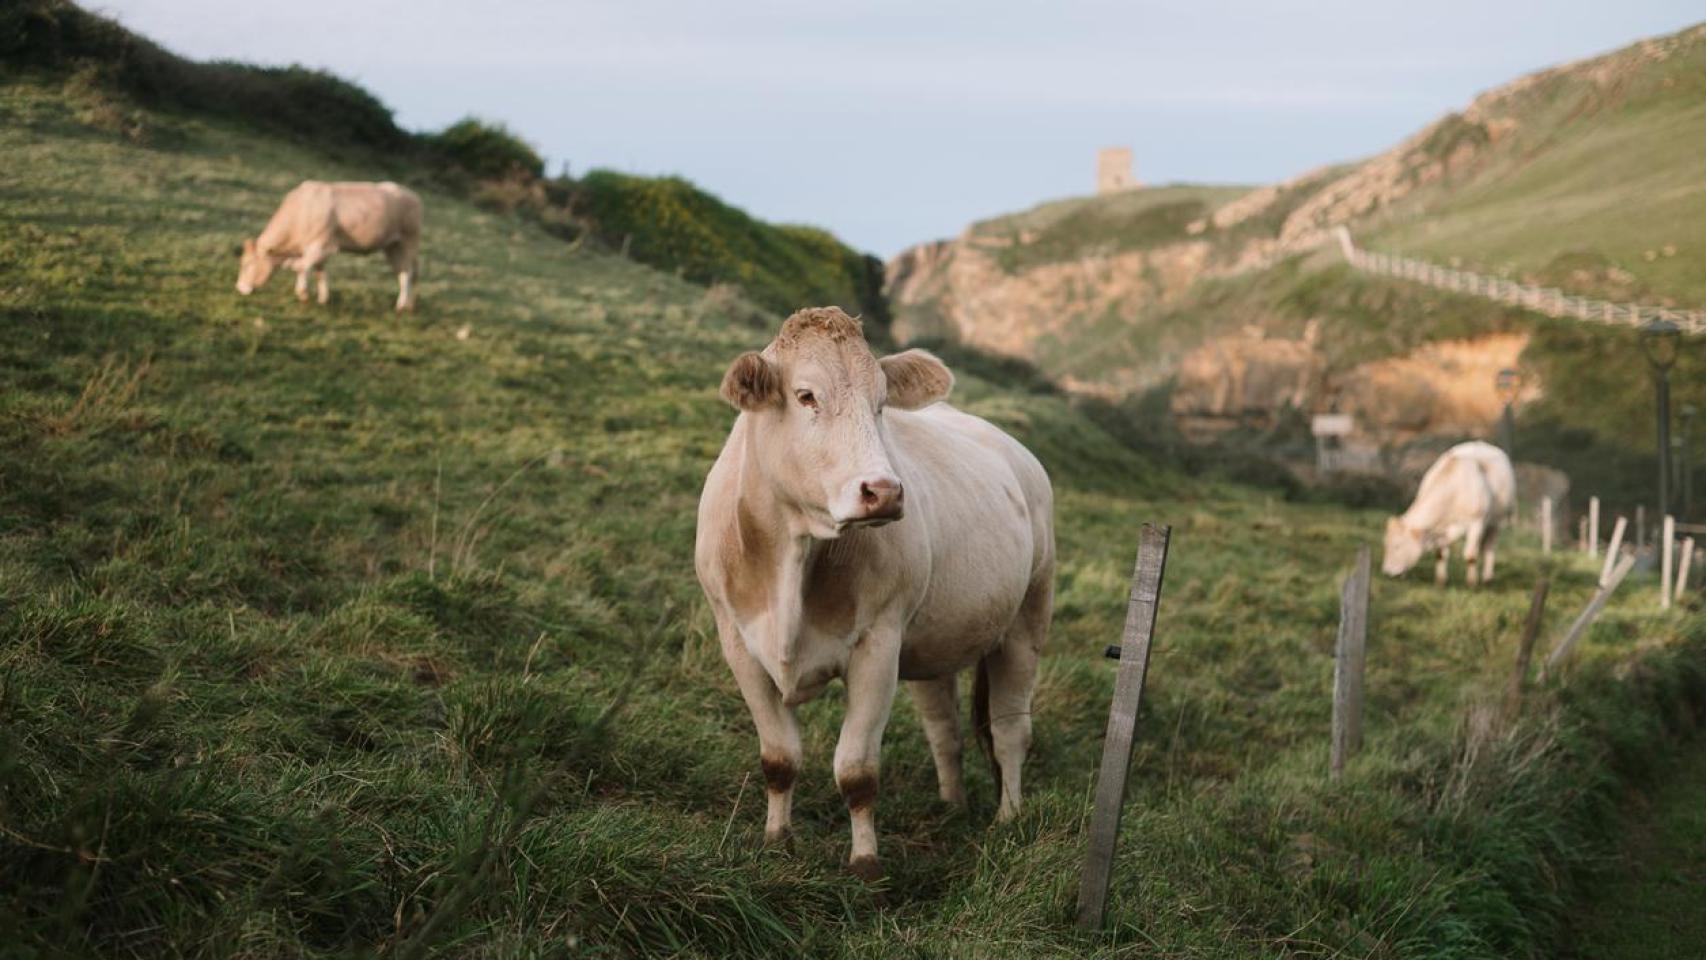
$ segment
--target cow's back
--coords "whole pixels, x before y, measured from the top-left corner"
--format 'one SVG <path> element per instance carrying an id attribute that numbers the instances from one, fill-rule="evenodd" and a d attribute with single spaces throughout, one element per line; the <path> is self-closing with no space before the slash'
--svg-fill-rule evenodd
<path id="1" fill-rule="evenodd" d="M 1507 456 L 1498 448 L 1480 441 L 1470 441 L 1448 449 L 1425 473 L 1414 501 L 1405 516 L 1411 527 L 1444 529 L 1498 519 L 1509 513 L 1514 505 L 1514 475 Z"/>
<path id="2" fill-rule="evenodd" d="M 326 185 L 329 191 L 335 242 L 340 249 L 356 252 L 368 252 L 418 238 L 421 222 L 421 202 L 415 193 L 395 183 L 339 182 Z"/>

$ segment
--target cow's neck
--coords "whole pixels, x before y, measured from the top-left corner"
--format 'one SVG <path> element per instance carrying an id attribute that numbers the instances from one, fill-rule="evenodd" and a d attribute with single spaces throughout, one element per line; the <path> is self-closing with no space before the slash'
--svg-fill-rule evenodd
<path id="1" fill-rule="evenodd" d="M 800 647 L 808 613 L 807 590 L 814 566 L 827 555 L 842 555 L 852 545 L 841 540 L 825 541 L 810 536 L 804 515 L 781 499 L 757 465 L 757 439 L 747 423 L 730 533 L 739 545 L 737 566 L 730 574 L 740 582 L 730 592 L 753 654 L 762 662 L 786 697 L 800 678 L 802 659 Z"/>

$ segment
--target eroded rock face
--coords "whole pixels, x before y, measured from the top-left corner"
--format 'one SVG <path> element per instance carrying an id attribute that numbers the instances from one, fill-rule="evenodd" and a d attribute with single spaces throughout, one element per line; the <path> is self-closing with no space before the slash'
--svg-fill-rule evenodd
<path id="1" fill-rule="evenodd" d="M 1325 401 L 1342 412 L 1355 413 L 1361 430 L 1378 434 L 1386 442 L 1404 442 L 1422 434 L 1485 436 L 1496 423 L 1503 409 L 1494 387 L 1499 369 L 1515 366 L 1530 337 L 1523 333 L 1506 333 L 1468 339 L 1431 342 L 1408 354 L 1359 365 L 1331 379 Z M 1519 403 L 1539 397 L 1540 385 L 1531 378 L 1525 383 Z"/>
<path id="2" fill-rule="evenodd" d="M 896 335 L 901 341 L 941 335 L 990 352 L 1031 359 L 1038 340 L 1060 331 L 1075 318 L 1130 319 L 1183 293 L 1207 268 L 1210 244 L 1199 240 L 1046 264 L 1011 273 L 996 258 L 999 251 L 1016 241 L 1006 237 L 980 235 L 969 230 L 956 240 L 935 242 L 908 249 L 889 263 L 887 288 L 895 318 Z"/>
<path id="3" fill-rule="evenodd" d="M 1203 436 L 1241 425 L 1268 426 L 1287 408 L 1309 413 L 1339 412 L 1353 415 L 1358 431 L 1347 443 L 1401 444 L 1424 435 L 1485 436 L 1493 429 L 1503 408 L 1494 388 L 1498 370 L 1515 366 L 1529 336 L 1519 333 L 1428 343 L 1410 353 L 1333 372 L 1317 348 L 1318 327 L 1312 324 L 1301 339 L 1268 337 L 1259 327 L 1250 327 L 1235 336 L 1212 338 L 1183 356 L 1178 366 L 1170 407 L 1187 435 Z M 1519 403 L 1539 397 L 1540 385 L 1531 379 L 1524 386 Z"/>
<path id="4" fill-rule="evenodd" d="M 1260 327 L 1250 326 L 1236 336 L 1212 338 L 1185 355 L 1179 362 L 1169 407 L 1187 435 L 1210 433 L 1241 424 L 1267 425 L 1284 408 L 1308 410 L 1322 393 L 1325 363 L 1316 348 L 1313 324 L 1304 339 L 1268 338 Z"/>

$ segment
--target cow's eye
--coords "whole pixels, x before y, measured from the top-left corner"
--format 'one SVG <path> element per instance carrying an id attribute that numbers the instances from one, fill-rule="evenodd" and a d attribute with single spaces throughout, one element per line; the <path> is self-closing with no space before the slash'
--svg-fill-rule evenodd
<path id="1" fill-rule="evenodd" d="M 816 409 L 818 404 L 814 394 L 809 390 L 795 390 L 796 398 L 801 405 L 810 408 Z"/>

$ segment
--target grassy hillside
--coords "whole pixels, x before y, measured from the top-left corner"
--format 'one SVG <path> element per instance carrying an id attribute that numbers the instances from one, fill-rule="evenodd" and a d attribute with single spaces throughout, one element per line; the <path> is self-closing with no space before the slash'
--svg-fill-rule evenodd
<path id="1" fill-rule="evenodd" d="M 1337 583 L 1355 545 L 1378 534 L 1381 515 L 1297 503 L 1168 471 L 1114 440 L 1057 396 L 965 373 L 956 402 L 1005 425 L 1040 454 L 1057 484 L 1061 565 L 1054 632 L 1041 676 L 1026 811 L 1014 825 L 992 828 L 993 784 L 973 760 L 969 814 L 941 808 L 918 719 L 903 698 L 888 733 L 879 819 L 890 879 L 874 890 L 845 875 L 846 819 L 827 770 L 842 704 L 834 693 L 802 710 L 807 749 L 795 852 L 763 851 L 755 741 L 690 573 L 691 524 L 698 486 L 733 416 L 714 393 L 728 358 L 769 338 L 775 315 L 429 188 L 420 313 L 394 316 L 387 272 L 371 260 L 337 257 L 331 307 L 297 305 L 280 279 L 248 300 L 234 295 L 232 247 L 300 176 L 369 177 L 369 162 L 204 115 L 137 108 L 160 137 L 142 146 L 90 116 L 83 87 L 12 76 L 0 94 L 0 581 L 0 941 L 22 955 L 464 956 L 1339 955 L 1502 957 L 1545 952 L 1580 864 L 1593 857 L 1618 791 L 1706 699 L 1706 635 L 1699 618 L 1655 616 L 1651 584 L 1632 581 L 1588 638 L 1567 683 L 1509 726 L 1483 707 L 1501 686 L 1537 558 L 1514 547 L 1491 590 L 1438 592 L 1417 576 L 1376 585 L 1367 752 L 1338 786 L 1323 783 Z M 1082 938 L 1069 928 L 1089 792 L 1112 682 L 1100 648 L 1116 635 L 1137 524 L 1170 520 L 1176 531 L 1107 936 Z M 1554 592 L 1554 627 L 1586 598 L 1593 577 L 1584 563 L 1564 564 Z"/>

